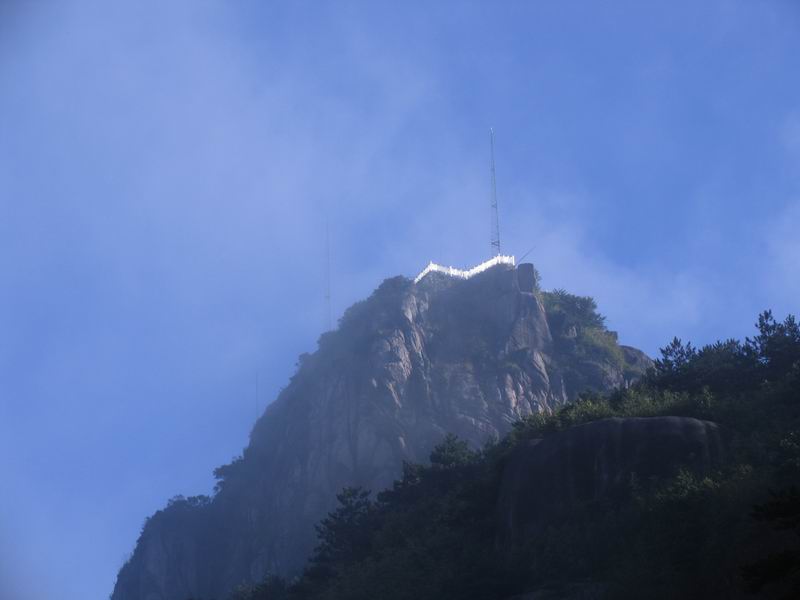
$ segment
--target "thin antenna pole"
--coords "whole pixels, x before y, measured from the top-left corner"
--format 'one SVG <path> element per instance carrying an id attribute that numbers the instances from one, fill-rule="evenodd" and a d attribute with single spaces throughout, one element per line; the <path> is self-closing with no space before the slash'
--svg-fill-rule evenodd
<path id="1" fill-rule="evenodd" d="M 519 258 L 517 262 L 520 263 L 522 262 L 524 258 L 525 258 L 534 250 L 535 246 L 532 246 L 529 250 L 524 253 L 521 258 Z"/>
<path id="2" fill-rule="evenodd" d="M 491 196 L 491 248 L 492 256 L 501 255 L 499 224 L 499 216 L 496 186 L 496 177 L 494 153 L 494 132 L 492 128 L 489 129 L 490 137 L 490 148 Z"/>
<path id="3" fill-rule="evenodd" d="M 331 292 L 331 267 L 330 246 L 329 223 L 326 217 L 325 230 L 326 260 L 325 275 L 325 298 L 327 318 L 327 331 L 332 331 L 332 326 Z"/>

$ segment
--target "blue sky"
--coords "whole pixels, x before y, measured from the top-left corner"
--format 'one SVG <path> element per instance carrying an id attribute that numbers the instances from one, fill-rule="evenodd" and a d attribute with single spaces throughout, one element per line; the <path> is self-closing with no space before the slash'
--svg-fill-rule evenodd
<path id="1" fill-rule="evenodd" d="M 312 350 L 325 324 L 323 231 L 326 217 L 331 227 L 334 313 L 338 314 L 390 275 L 413 275 L 431 259 L 458 266 L 475 264 L 489 255 L 488 127 L 495 127 L 503 250 L 519 255 L 530 249 L 546 286 L 594 296 L 621 340 L 653 354 L 674 335 L 700 343 L 749 334 L 760 309 L 798 313 L 800 278 L 800 3 L 787 1 L 325 3 L 237 1 L 118 2 L 0 0 L 0 471 L 0 597 L 21 600 L 106 598 L 145 518 L 176 494 L 209 493 L 212 469 L 241 451 L 255 417 L 289 379 L 298 353 Z"/>

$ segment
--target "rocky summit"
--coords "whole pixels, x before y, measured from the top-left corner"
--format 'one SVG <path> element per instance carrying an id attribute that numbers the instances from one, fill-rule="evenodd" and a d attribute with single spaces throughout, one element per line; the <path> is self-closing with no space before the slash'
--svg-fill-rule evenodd
<path id="1" fill-rule="evenodd" d="M 322 335 L 315 353 L 301 356 L 295 376 L 255 424 L 243 456 L 215 471 L 219 481 L 214 497 L 178 498 L 147 520 L 133 555 L 120 572 L 111 600 L 185 600 L 189 598 L 224 598 L 238 584 L 259 581 L 268 573 L 291 575 L 300 571 L 315 543 L 314 524 L 334 506 L 336 493 L 346 486 L 360 486 L 375 491 L 388 487 L 401 472 L 403 462 L 425 462 L 432 448 L 449 432 L 477 447 L 508 432 L 518 419 L 536 412 L 549 412 L 587 390 L 602 391 L 628 386 L 652 364 L 641 351 L 617 344 L 616 334 L 606 329 L 591 300 L 561 292 L 541 292 L 533 264 L 498 265 L 465 281 L 432 271 L 416 283 L 401 276 L 384 281 L 369 298 L 347 309 L 336 330 Z"/>

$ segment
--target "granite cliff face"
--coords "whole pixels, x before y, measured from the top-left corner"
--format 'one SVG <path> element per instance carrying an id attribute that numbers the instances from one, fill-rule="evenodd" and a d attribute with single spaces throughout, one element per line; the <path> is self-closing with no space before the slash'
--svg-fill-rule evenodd
<path id="1" fill-rule="evenodd" d="M 475 445 L 506 433 L 518 418 L 568 402 L 584 389 L 604 390 L 626 385 L 651 364 L 639 350 L 617 345 L 615 335 L 598 325 L 584 327 L 565 318 L 563 308 L 544 309 L 549 297 L 538 292 L 534 266 L 525 264 L 515 267 L 500 265 L 466 281 L 432 273 L 416 284 L 403 277 L 386 280 L 369 298 L 347 310 L 337 331 L 322 335 L 317 352 L 301 357 L 297 373 L 256 424 L 242 457 L 216 471 L 220 481 L 214 499 L 177 500 L 148 520 L 133 555 L 121 571 L 111 600 L 185 600 L 190 597 L 223 599 L 239 583 L 259 580 L 267 573 L 290 574 L 300 570 L 315 542 L 314 525 L 333 505 L 336 493 L 345 485 L 359 485 L 376 491 L 389 485 L 400 473 L 403 461 L 425 461 L 434 445 L 451 432 Z"/>

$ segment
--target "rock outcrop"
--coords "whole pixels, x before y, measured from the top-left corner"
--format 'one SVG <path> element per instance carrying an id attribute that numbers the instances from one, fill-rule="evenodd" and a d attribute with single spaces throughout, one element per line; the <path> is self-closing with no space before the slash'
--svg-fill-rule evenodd
<path id="1" fill-rule="evenodd" d="M 468 280 L 457 280 L 433 272 L 416 284 L 403 277 L 386 280 L 368 300 L 356 304 L 344 314 L 338 330 L 322 335 L 316 353 L 302 356 L 295 376 L 255 425 L 242 457 L 217 471 L 219 486 L 213 500 L 179 500 L 157 514 L 147 522 L 133 555 L 120 572 L 112 600 L 185 600 L 190 597 L 223 599 L 237 584 L 260 580 L 266 573 L 291 574 L 301 569 L 314 544 L 314 524 L 333 506 L 335 495 L 344 485 L 359 485 L 376 491 L 389 485 L 401 471 L 403 461 L 425 461 L 434 445 L 451 432 L 475 445 L 507 433 L 513 422 L 528 414 L 550 410 L 574 398 L 576 384 L 601 391 L 627 383 L 650 365 L 649 359 L 636 349 L 619 347 L 613 334 L 601 330 L 610 352 L 580 352 L 580 361 L 560 351 L 563 332 L 552 333 L 533 265 L 508 266 L 500 265 Z M 567 344 L 573 350 L 582 338 L 578 336 Z"/>
<path id="2" fill-rule="evenodd" d="M 574 427 L 542 439 L 531 440 L 516 449 L 504 471 L 498 504 L 499 534 L 502 546 L 512 545 L 536 535 L 544 527 L 568 515 L 575 506 L 592 502 L 604 502 L 616 506 L 631 493 L 632 484 L 643 487 L 651 480 L 672 476 L 679 467 L 701 474 L 722 463 L 724 451 L 723 437 L 717 424 L 692 418 L 672 417 L 652 417 L 648 418 L 609 418 Z"/>

